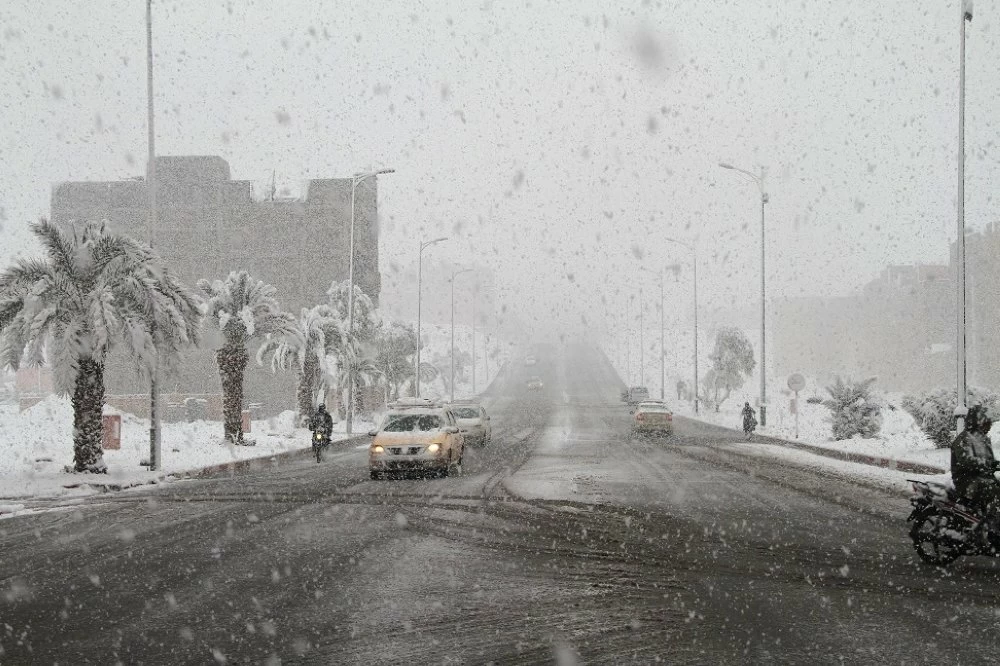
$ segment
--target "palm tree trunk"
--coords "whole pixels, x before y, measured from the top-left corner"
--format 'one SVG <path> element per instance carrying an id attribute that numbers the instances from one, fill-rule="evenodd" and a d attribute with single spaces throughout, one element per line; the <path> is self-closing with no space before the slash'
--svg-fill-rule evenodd
<path id="1" fill-rule="evenodd" d="M 103 377 L 103 366 L 92 359 L 80 359 L 72 401 L 74 413 L 74 469 L 78 472 L 107 473 L 107 469 L 103 460 L 102 439 L 103 432 L 102 417 L 105 393 Z"/>
<path id="2" fill-rule="evenodd" d="M 218 350 L 216 357 L 220 372 L 223 396 L 224 436 L 226 440 L 235 444 L 242 445 L 243 441 L 242 421 L 241 416 L 243 401 L 243 386 L 245 369 L 249 360 L 249 356 L 244 346 L 227 344 Z"/>
<path id="3" fill-rule="evenodd" d="M 297 399 L 300 423 L 305 422 L 311 417 L 314 410 L 315 384 L 314 380 L 318 373 L 318 360 L 311 356 L 305 359 L 304 366 L 299 375 L 299 381 L 297 389 Z"/>

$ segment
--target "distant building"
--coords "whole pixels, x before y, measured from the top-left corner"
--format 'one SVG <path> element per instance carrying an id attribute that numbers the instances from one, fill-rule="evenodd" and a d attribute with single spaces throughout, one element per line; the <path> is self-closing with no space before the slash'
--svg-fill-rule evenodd
<path id="1" fill-rule="evenodd" d="M 324 302 L 331 281 L 347 279 L 351 205 L 351 178 L 310 180 L 302 198 L 266 200 L 254 196 L 250 180 L 231 180 L 228 162 L 217 156 L 167 156 L 157 158 L 157 221 L 153 246 L 171 268 L 191 288 L 199 278 L 222 279 L 232 270 L 246 269 L 254 277 L 275 286 L 281 307 L 297 315 L 301 308 Z M 67 182 L 52 187 L 51 216 L 56 223 L 74 220 L 107 220 L 111 229 L 145 241 L 149 239 L 147 185 L 143 179 L 111 182 Z M 355 283 L 377 303 L 381 286 L 378 259 L 377 178 L 364 180 L 356 190 Z M 178 405 L 184 397 L 203 396 L 216 405 L 221 386 L 213 354 L 218 345 L 217 334 L 208 333 L 202 348 L 186 355 L 178 373 L 165 381 L 169 404 Z M 294 372 L 272 374 L 269 368 L 258 368 L 253 359 L 247 373 L 246 402 L 262 404 L 267 412 L 294 408 Z M 149 388 L 131 372 L 116 368 L 109 376 L 108 394 L 118 396 L 117 402 L 140 414 L 147 408 L 143 395 Z"/>
<path id="2" fill-rule="evenodd" d="M 838 375 L 856 378 L 878 377 L 878 385 L 882 390 L 914 392 L 948 385 L 954 370 L 954 294 L 953 271 L 948 265 L 892 265 L 883 270 L 879 277 L 865 285 L 860 293 L 840 298 L 802 298 L 769 301 L 769 356 L 774 359 L 772 369 L 781 377 L 802 371 L 824 382 Z"/>

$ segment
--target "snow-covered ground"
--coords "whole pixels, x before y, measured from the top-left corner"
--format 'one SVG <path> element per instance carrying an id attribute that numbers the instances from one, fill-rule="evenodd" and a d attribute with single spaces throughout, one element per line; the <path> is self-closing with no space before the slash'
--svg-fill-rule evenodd
<path id="1" fill-rule="evenodd" d="M 97 475 L 68 473 L 64 469 L 73 462 L 72 426 L 72 409 L 68 398 L 50 397 L 22 413 L 13 405 L 0 405 L 0 499 L 50 497 L 93 494 L 96 490 L 87 483 L 128 486 L 160 481 L 171 476 L 217 464 L 266 456 L 311 446 L 309 431 L 294 426 L 294 412 L 287 411 L 272 419 L 253 421 L 247 438 L 256 442 L 255 446 L 230 446 L 223 441 L 221 422 L 164 423 L 162 427 L 162 471 L 152 472 L 139 464 L 149 458 L 149 420 L 122 413 L 121 449 L 103 451 L 109 474 Z M 347 438 L 341 422 L 335 426 L 334 440 Z M 355 433 L 363 433 L 372 427 L 370 423 L 355 423 Z M 10 502 L 1 502 L 7 510 L 0 506 L 0 514 L 10 512 Z M 105 413 L 115 413 L 107 407 Z"/>
<path id="2" fill-rule="evenodd" d="M 830 410 L 821 404 L 810 404 L 801 399 L 799 403 L 798 438 L 795 429 L 795 418 L 787 399 L 779 403 L 772 403 L 767 412 L 768 425 L 757 430 L 759 434 L 802 443 L 822 448 L 851 453 L 858 453 L 929 465 L 947 470 L 950 462 L 948 449 L 937 449 L 915 422 L 912 416 L 897 406 L 894 410 L 884 407 L 882 429 L 876 438 L 860 438 L 838 441 L 831 439 Z M 744 400 L 731 400 L 724 403 L 718 412 L 702 409 L 697 419 L 738 430 L 742 428 L 741 412 Z M 677 413 L 695 417 L 690 403 L 677 403 L 674 407 Z"/>

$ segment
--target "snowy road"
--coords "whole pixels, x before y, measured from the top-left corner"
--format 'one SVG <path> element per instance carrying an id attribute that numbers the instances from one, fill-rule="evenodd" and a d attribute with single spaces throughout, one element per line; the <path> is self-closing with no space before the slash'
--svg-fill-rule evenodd
<path id="1" fill-rule="evenodd" d="M 494 447 L 469 453 L 463 478 L 370 482 L 363 450 L 339 452 L 320 465 L 303 461 L 240 477 L 178 483 L 158 490 L 117 494 L 73 508 L 0 521 L 0 663 L 358 663 L 754 663 L 993 663 L 1000 603 L 1000 567 L 985 559 L 962 559 L 945 574 L 917 564 L 906 537 L 906 500 L 730 449 L 732 433 L 683 419 L 670 442 L 631 441 L 615 378 L 596 355 L 577 349 L 570 358 L 548 360 L 540 370 L 547 387 L 543 394 L 521 392 L 523 378 L 514 376 L 494 406 Z"/>

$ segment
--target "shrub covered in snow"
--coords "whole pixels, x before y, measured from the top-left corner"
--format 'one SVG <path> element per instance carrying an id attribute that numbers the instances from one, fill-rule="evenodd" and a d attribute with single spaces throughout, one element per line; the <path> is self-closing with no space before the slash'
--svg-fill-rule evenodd
<path id="1" fill-rule="evenodd" d="M 905 396 L 900 405 L 912 415 L 919 426 L 939 448 L 948 448 L 956 435 L 954 414 L 957 404 L 957 389 L 938 389 L 930 392 L 918 395 Z M 970 388 L 969 405 L 979 404 L 994 408 L 1000 405 L 1000 395 L 989 390 L 978 388 Z"/>
<path id="2" fill-rule="evenodd" d="M 838 377 L 833 385 L 826 388 L 831 397 L 823 401 L 823 405 L 831 410 L 831 419 L 832 433 L 835 440 L 842 440 L 860 436 L 867 439 L 875 437 L 879 433 L 882 424 L 881 405 L 871 393 L 871 387 L 876 378 L 860 381 L 844 380 Z"/>

